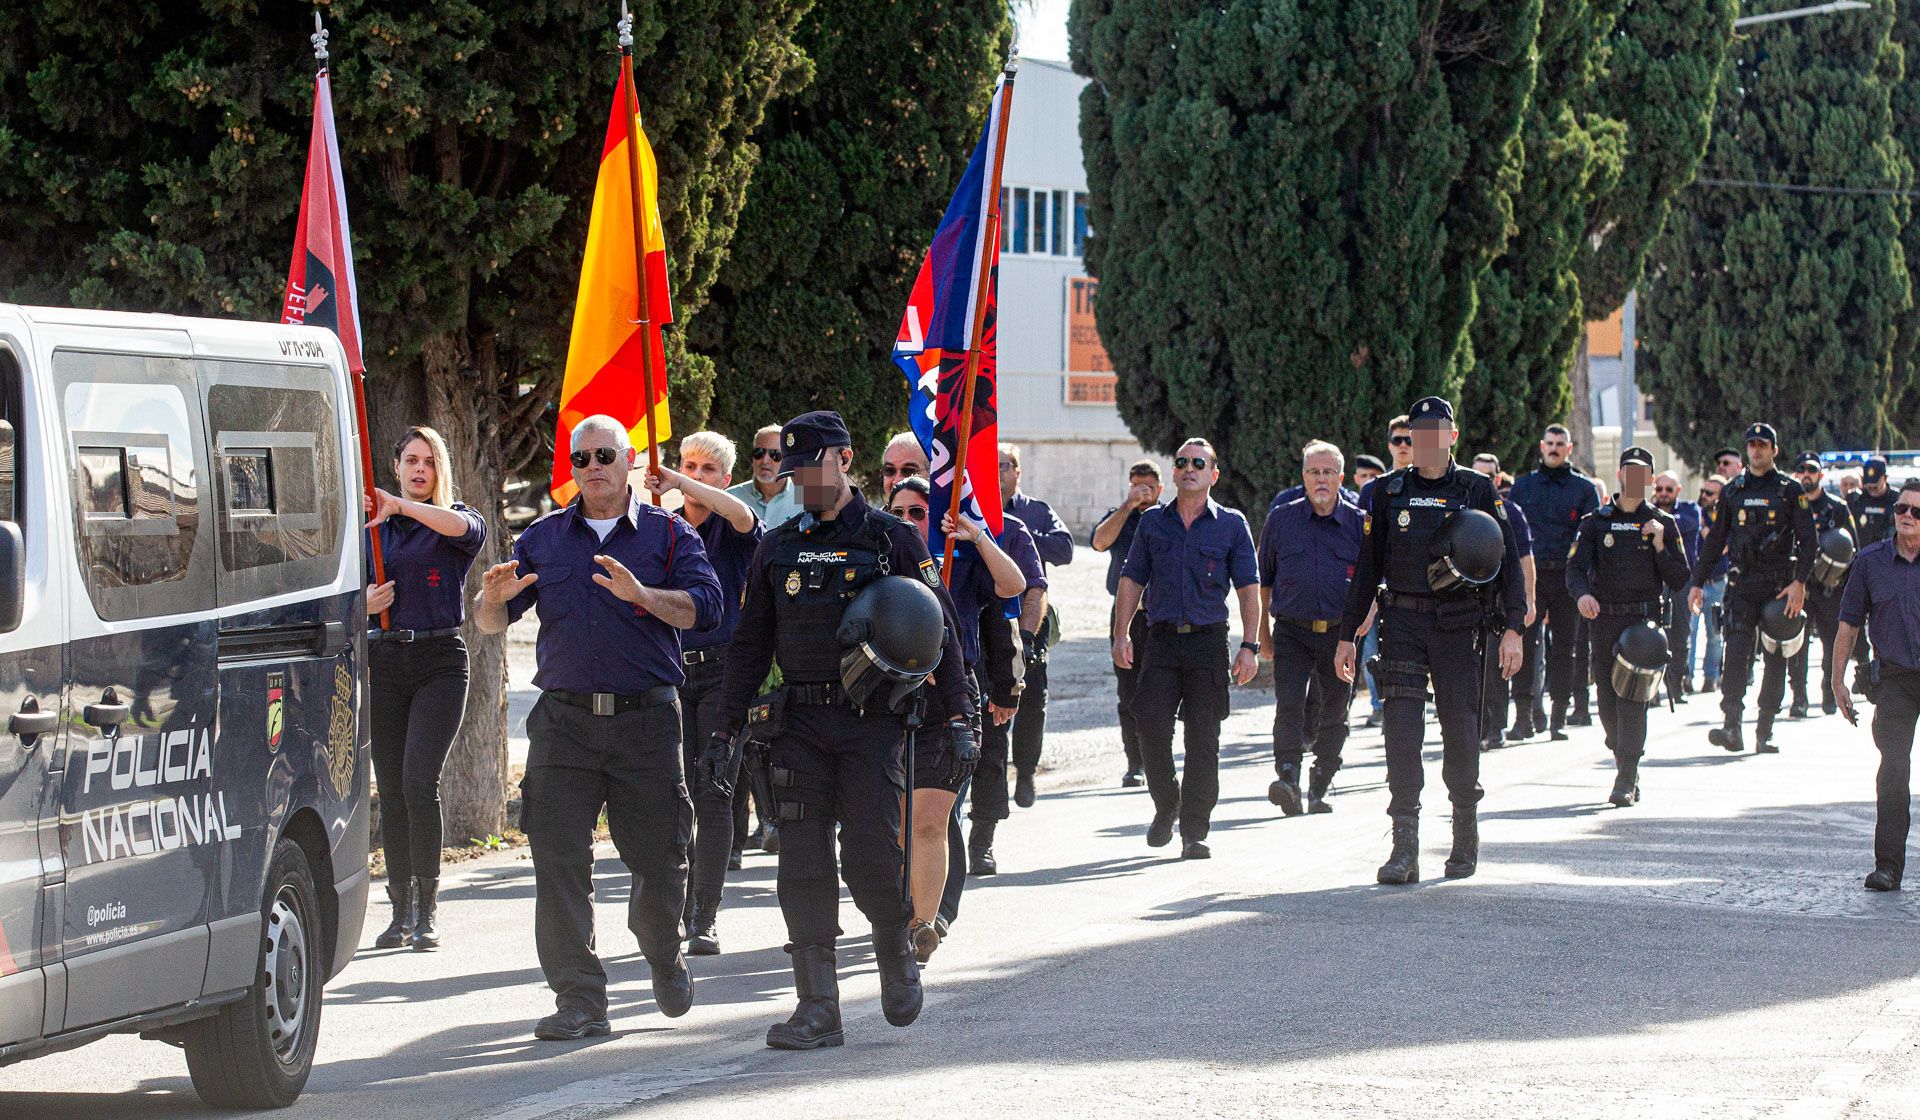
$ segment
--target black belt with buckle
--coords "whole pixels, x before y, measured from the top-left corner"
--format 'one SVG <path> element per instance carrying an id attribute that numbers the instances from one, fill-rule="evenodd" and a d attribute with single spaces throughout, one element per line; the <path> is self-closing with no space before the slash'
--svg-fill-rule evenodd
<path id="1" fill-rule="evenodd" d="M 681 658 L 684 666 L 690 667 L 708 663 L 718 663 L 724 659 L 726 652 L 726 647 L 716 646 L 704 649 L 683 651 Z"/>
<path id="2" fill-rule="evenodd" d="M 1316 634 L 1327 633 L 1337 626 L 1339 620 L 1313 619 L 1306 619 L 1283 616 L 1276 616 L 1276 620 Z"/>
<path id="3" fill-rule="evenodd" d="M 368 641 L 407 643 L 461 634 L 460 626 L 447 628 L 412 630 L 397 629 L 381 630 L 376 629 L 367 631 Z"/>
<path id="4" fill-rule="evenodd" d="M 1164 623 L 1150 623 L 1148 629 L 1152 631 L 1181 634 L 1200 633 L 1217 630 L 1224 631 L 1228 624 L 1224 622 L 1215 624 Z"/>
<path id="5" fill-rule="evenodd" d="M 1384 607 L 1405 609 L 1421 613 L 1434 613 L 1446 600 L 1437 597 L 1395 592 L 1383 589 L 1379 598 L 1380 605 Z"/>
<path id="6" fill-rule="evenodd" d="M 1600 613 L 1604 616 L 1637 616 L 1649 617 L 1659 612 L 1661 603 L 1657 600 L 1648 600 L 1622 603 L 1600 602 Z"/>
<path id="7" fill-rule="evenodd" d="M 586 710 L 597 716 L 611 716 L 655 707 L 671 703 L 677 698 L 677 688 L 662 685 L 637 694 L 589 693 L 555 689 L 546 690 L 545 694 L 564 704 Z"/>
<path id="8" fill-rule="evenodd" d="M 791 703 L 810 706 L 828 706 L 849 704 L 844 688 L 838 681 L 789 683 L 785 685 L 787 701 Z"/>

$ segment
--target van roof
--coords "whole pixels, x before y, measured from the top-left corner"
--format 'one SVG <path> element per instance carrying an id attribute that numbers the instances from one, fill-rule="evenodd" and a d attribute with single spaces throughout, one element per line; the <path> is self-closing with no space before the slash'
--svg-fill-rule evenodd
<path id="1" fill-rule="evenodd" d="M 0 304 L 0 318 L 13 311 L 31 325 L 105 332 L 183 332 L 190 338 L 195 356 L 310 364 L 321 362 L 343 368 L 346 357 L 335 334 L 323 328 L 243 320 L 181 316 L 169 314 Z M 110 339 L 103 338 L 98 341 L 110 345 Z"/>

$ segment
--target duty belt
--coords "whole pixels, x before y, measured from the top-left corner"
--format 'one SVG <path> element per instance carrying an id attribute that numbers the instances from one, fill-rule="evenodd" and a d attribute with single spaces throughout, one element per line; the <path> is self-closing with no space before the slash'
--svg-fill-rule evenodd
<path id="1" fill-rule="evenodd" d="M 684 665 L 689 667 L 711 662 L 717 663 L 723 659 L 726 653 L 726 647 L 716 646 L 704 649 L 683 651 L 681 658 Z"/>
<path id="2" fill-rule="evenodd" d="M 1402 608 L 1421 613 L 1433 613 L 1443 605 L 1457 600 L 1444 599 L 1440 597 L 1396 592 L 1384 588 L 1379 594 L 1379 602 L 1382 607 Z"/>
<path id="3" fill-rule="evenodd" d="M 1297 618 L 1286 616 L 1275 616 L 1277 621 L 1285 623 L 1316 634 L 1322 634 L 1328 632 L 1338 625 L 1339 620 Z"/>
<path id="4" fill-rule="evenodd" d="M 837 681 L 790 683 L 785 685 L 788 702 L 807 706 L 828 706 L 849 704 L 843 686 Z"/>
<path id="5" fill-rule="evenodd" d="M 545 694 L 564 704 L 586 710 L 597 716 L 611 716 L 672 703 L 678 697 L 675 687 L 662 685 L 637 694 L 589 693 L 555 689 L 546 690 Z"/>
<path id="6" fill-rule="evenodd" d="M 461 634 L 461 630 L 458 626 L 447 628 L 412 630 L 395 629 L 383 630 L 374 629 L 367 631 L 368 641 L 407 643 Z"/>
<path id="7" fill-rule="evenodd" d="M 1600 612 L 1603 616 L 1630 616 L 1634 615 L 1649 617 L 1660 611 L 1660 600 L 1646 600 L 1620 603 L 1601 602 L 1599 606 Z"/>

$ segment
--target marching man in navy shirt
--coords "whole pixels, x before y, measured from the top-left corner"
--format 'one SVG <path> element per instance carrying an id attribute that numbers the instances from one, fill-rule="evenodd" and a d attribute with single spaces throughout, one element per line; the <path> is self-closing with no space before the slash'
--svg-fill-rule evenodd
<path id="1" fill-rule="evenodd" d="M 536 883 L 535 940 L 542 971 L 556 995 L 557 1011 L 536 1024 L 535 1037 L 559 1041 L 609 1033 L 605 969 L 595 952 L 592 883 L 594 829 L 604 807 L 615 846 L 633 877 L 627 921 L 651 967 L 653 997 L 663 1015 L 682 1016 L 692 1004 L 692 983 L 680 946 L 693 810 L 684 779 L 677 688 L 685 681 L 680 631 L 710 631 L 723 616 L 723 591 L 696 531 L 677 515 L 639 502 L 627 482 L 635 458 L 628 431 L 614 418 L 595 414 L 572 428 L 570 459 L 578 500 L 532 524 L 517 541 L 513 560 L 487 569 L 475 614 L 480 631 L 497 634 L 537 604 L 540 614 L 534 683 L 543 693 L 526 719 L 530 742 L 521 823 L 530 841 Z"/>

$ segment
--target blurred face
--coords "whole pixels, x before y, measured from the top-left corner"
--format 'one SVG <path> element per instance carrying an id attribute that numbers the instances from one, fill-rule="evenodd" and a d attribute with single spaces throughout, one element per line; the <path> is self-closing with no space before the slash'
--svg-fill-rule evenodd
<path id="1" fill-rule="evenodd" d="M 1018 460 L 1003 452 L 999 457 L 999 470 L 1000 488 L 1002 496 L 1014 494 L 1018 488 L 1021 475 L 1021 470 Z"/>
<path id="2" fill-rule="evenodd" d="M 1435 423 L 1426 423 L 1415 427 L 1412 431 L 1414 464 L 1423 470 L 1432 471 L 1443 469 L 1446 465 L 1453 445 L 1457 439 L 1457 431 L 1450 422 L 1442 421 Z"/>
<path id="3" fill-rule="evenodd" d="M 1715 461 L 1716 473 L 1731 478 L 1738 474 L 1742 465 L 1741 458 L 1736 454 L 1729 453 L 1719 456 Z"/>
<path id="4" fill-rule="evenodd" d="M 1652 475 L 1652 468 L 1639 464 L 1629 464 L 1620 468 L 1618 472 L 1619 492 L 1622 498 L 1634 501 L 1645 501 Z"/>
<path id="5" fill-rule="evenodd" d="M 1380 472 L 1369 467 L 1357 467 L 1354 473 L 1354 484 L 1356 488 L 1361 488 L 1380 476 Z"/>
<path id="6" fill-rule="evenodd" d="M 1302 479 L 1310 501 L 1317 509 L 1329 509 L 1337 499 L 1339 486 L 1343 476 L 1343 470 L 1337 457 L 1330 453 L 1320 452 L 1308 457 L 1304 463 Z"/>
<path id="7" fill-rule="evenodd" d="M 917 493 L 910 490 L 902 490 L 893 497 L 887 511 L 907 521 L 920 531 L 924 537 L 929 536 L 932 524 L 926 499 Z"/>
<path id="8" fill-rule="evenodd" d="M 1746 442 L 1746 458 L 1749 466 L 1754 473 L 1763 474 L 1772 469 L 1777 453 L 1777 447 L 1772 443 L 1763 439 L 1757 439 Z"/>
<path id="9" fill-rule="evenodd" d="M 403 497 L 412 501 L 422 502 L 430 500 L 437 482 L 437 468 L 431 446 L 426 440 L 417 438 L 407 443 L 394 463 L 395 476 L 399 481 Z"/>
<path id="10" fill-rule="evenodd" d="M 1817 493 L 1821 488 L 1824 475 L 1822 469 L 1809 464 L 1796 467 L 1794 472 L 1796 479 L 1807 494 Z"/>
<path id="11" fill-rule="evenodd" d="M 1663 474 L 1654 480 L 1653 487 L 1654 500 L 1656 504 L 1669 509 L 1676 505 L 1680 495 L 1680 481 L 1672 475 Z"/>
<path id="12" fill-rule="evenodd" d="M 849 448 L 829 449 L 821 462 L 797 468 L 793 476 L 798 481 L 801 507 L 816 514 L 827 512 L 837 506 L 847 487 L 847 473 L 851 466 L 852 454 Z"/>
<path id="13" fill-rule="evenodd" d="M 883 456 L 882 473 L 883 485 L 889 489 L 903 478 L 928 476 L 928 463 L 917 444 L 910 444 L 903 441 L 900 445 L 890 446 Z"/>
<path id="14" fill-rule="evenodd" d="M 1717 505 L 1723 484 L 1716 480 L 1710 479 L 1702 483 L 1700 494 L 1700 502 L 1702 506 L 1709 509 Z"/>
<path id="15" fill-rule="evenodd" d="M 1188 444 L 1182 446 L 1176 454 L 1173 473 L 1175 487 L 1181 496 L 1206 496 L 1219 478 L 1219 470 L 1213 453 L 1203 445 Z"/>
<path id="16" fill-rule="evenodd" d="M 1557 432 L 1549 432 L 1544 434 L 1540 441 L 1539 446 L 1543 461 L 1548 467 L 1559 467 L 1567 461 L 1572 445 L 1568 436 Z"/>
<path id="17" fill-rule="evenodd" d="M 1389 449 L 1393 468 L 1398 469 L 1413 464 L 1413 441 L 1411 428 L 1406 427 L 1396 427 L 1389 432 Z"/>
<path id="18" fill-rule="evenodd" d="M 571 473 L 585 503 L 594 504 L 609 502 L 625 494 L 633 459 L 633 448 L 623 446 L 613 432 L 590 430 L 576 436 L 572 444 Z M 581 465 L 584 452 L 585 465 Z"/>
<path id="19" fill-rule="evenodd" d="M 771 432 L 756 436 L 750 458 L 752 477 L 755 482 L 765 487 L 774 486 L 781 459 L 779 445 L 780 437 L 778 432 Z"/>

